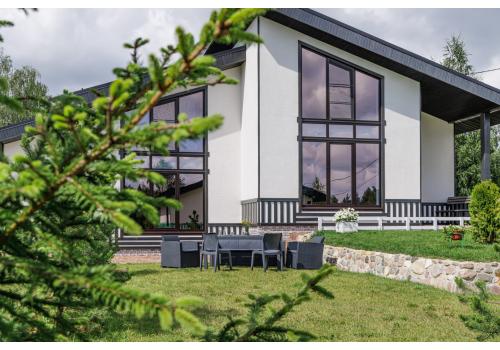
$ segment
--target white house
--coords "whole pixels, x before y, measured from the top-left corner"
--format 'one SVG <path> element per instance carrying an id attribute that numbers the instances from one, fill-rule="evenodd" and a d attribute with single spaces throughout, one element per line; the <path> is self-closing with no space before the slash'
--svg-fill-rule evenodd
<path id="1" fill-rule="evenodd" d="M 453 209 L 454 183 L 454 134 L 481 128 L 483 136 L 489 134 L 490 125 L 500 123 L 500 90 L 450 70 L 436 63 L 309 9 L 279 9 L 255 20 L 247 29 L 263 37 L 263 44 L 228 47 L 213 44 L 206 52 L 217 57 L 217 65 L 229 75 L 240 80 L 238 85 L 199 88 L 165 96 L 144 122 L 160 119 L 174 122 L 179 111 L 194 116 L 220 113 L 226 117 L 223 126 L 204 140 L 186 142 L 172 146 L 170 157 L 163 157 L 139 151 L 145 166 L 161 173 L 170 180 L 165 188 L 155 188 L 147 182 L 139 183 L 124 182 L 122 186 L 134 186 L 155 195 L 177 197 L 184 203 L 184 209 L 178 212 L 162 208 L 160 227 L 148 227 L 140 239 L 122 238 L 122 246 L 157 246 L 160 234 L 177 233 L 198 236 L 201 232 L 240 231 L 242 220 L 262 227 L 291 229 L 315 224 L 318 216 L 332 215 L 340 207 L 355 207 L 362 215 L 419 216 L 434 216 Z M 19 139 L 27 122 L 0 129 L 0 140 L 5 155 L 20 152 Z M 483 177 L 489 177 L 489 153 L 483 153 Z M 76 92 L 91 101 L 94 95 L 89 88 Z M 484 149 L 489 150 L 488 137 L 483 137 Z M 94 87 L 105 92 L 109 83 Z"/>

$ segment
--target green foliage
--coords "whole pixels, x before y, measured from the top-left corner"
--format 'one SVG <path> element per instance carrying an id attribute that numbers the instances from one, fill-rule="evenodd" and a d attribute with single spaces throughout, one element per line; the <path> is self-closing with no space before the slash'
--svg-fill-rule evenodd
<path id="1" fill-rule="evenodd" d="M 443 227 L 443 229 L 442 230 L 444 238 L 449 241 L 454 233 L 457 233 L 462 235 L 463 236 L 465 234 L 466 230 L 462 227 L 454 225 L 450 225 Z"/>
<path id="2" fill-rule="evenodd" d="M 481 181 L 481 155 L 480 132 L 477 130 L 455 136 L 456 172 L 456 191 L 458 196 L 469 196 L 473 187 Z M 446 43 L 441 64 L 462 74 L 476 78 L 473 73 L 473 66 L 471 65 L 464 41 L 458 36 L 453 36 Z M 500 126 L 495 126 L 491 128 L 490 142 L 491 165 L 491 173 L 493 182 L 500 186 Z"/>
<path id="3" fill-rule="evenodd" d="M 444 48 L 443 57 L 441 64 L 447 67 L 465 75 L 469 76 L 473 76 L 473 67 L 470 63 L 468 54 L 465 46 L 465 42 L 459 36 L 452 35 L 452 37 L 446 41 L 446 44 Z"/>
<path id="4" fill-rule="evenodd" d="M 456 158 L 456 173 L 457 195 L 464 196 L 469 196 L 474 186 L 481 182 L 481 152 L 480 131 L 476 130 L 455 136 Z M 500 186 L 500 126 L 496 125 L 491 128 L 490 140 L 491 174 L 491 178 L 493 182 Z"/>
<path id="5" fill-rule="evenodd" d="M 141 64 L 139 50 L 147 43 L 147 39 L 138 39 L 125 47 L 132 50 L 131 61 L 124 67 L 113 69 L 116 76 L 107 95 L 98 94 L 91 106 L 82 98 L 67 92 L 50 100 L 44 100 L 32 109 L 8 92 L 6 79 L 0 80 L 0 104 L 11 108 L 16 105 L 21 115 L 34 113 L 35 127 L 27 127 L 21 143 L 26 154 L 9 159 L 1 157 L 0 165 L 0 340 L 45 340 L 86 339 L 86 334 L 78 330 L 88 322 L 81 311 L 105 307 L 113 310 L 130 312 L 139 318 L 146 316 L 157 318 L 163 328 L 181 326 L 199 335 L 204 334 L 204 327 L 191 312 L 192 306 L 199 304 L 194 298 L 171 299 L 129 289 L 123 286 L 123 274 L 108 262 L 114 249 L 109 227 L 116 226 L 131 234 L 141 234 L 142 228 L 131 216 L 142 215 L 151 225 L 159 222 L 157 207 L 179 208 L 179 203 L 169 198 L 152 198 L 139 191 L 129 189 L 121 191 L 115 187 L 116 182 L 125 178 L 135 182 L 143 177 L 156 184 L 163 184 L 164 178 L 139 167 L 133 153 L 123 159 L 118 156 L 121 152 L 130 152 L 133 147 L 148 148 L 166 155 L 169 142 L 202 137 L 222 124 L 222 116 L 214 115 L 173 124 L 158 121 L 137 129 L 138 123 L 155 105 L 161 97 L 177 88 L 235 82 L 213 65 L 213 59 L 199 59 L 210 42 L 258 41 L 257 37 L 249 37 L 244 33 L 245 25 L 264 10 L 226 9 L 214 12 L 202 31 L 201 38 L 197 43 L 192 35 L 178 29 L 178 44 L 164 46 L 157 56 L 150 56 L 146 67 Z"/>
<path id="6" fill-rule="evenodd" d="M 469 206 L 469 210 L 471 217 L 471 223 L 473 227 L 473 234 L 475 239 L 480 242 L 492 244 L 499 241 L 500 229 L 500 188 L 491 181 L 484 181 L 475 186 L 472 192 L 471 200 Z"/>
<path id="7" fill-rule="evenodd" d="M 385 230 L 381 231 L 375 230 L 364 230 L 360 231 L 354 235 L 347 235 L 330 231 L 321 231 L 316 234 L 326 237 L 325 244 L 336 246 L 375 251 L 424 257 L 465 261 L 488 261 L 492 262 L 500 260 L 500 256 L 495 249 L 495 245 L 487 245 L 475 241 L 470 233 L 468 228 L 463 240 L 459 244 L 443 239 L 443 233 L 438 231 L 428 230 L 413 230 L 409 231 L 401 230 Z"/>
<path id="8" fill-rule="evenodd" d="M 38 71 L 32 67 L 26 66 L 14 69 L 12 59 L 1 50 L 0 51 L 0 127 L 33 118 L 33 111 L 36 111 L 45 106 L 43 100 L 47 98 L 47 88 L 44 84 L 40 82 L 40 75 Z"/>
<path id="9" fill-rule="evenodd" d="M 321 269 L 312 276 L 305 274 L 302 275 L 303 285 L 299 290 L 296 295 L 291 296 L 286 293 L 276 294 L 265 294 L 258 296 L 251 294 L 249 296 L 250 301 L 246 304 L 247 312 L 246 316 L 237 318 L 233 318 L 229 315 L 229 321 L 221 328 L 219 332 L 208 331 L 205 338 L 210 341 L 296 341 L 309 341 L 316 337 L 311 333 L 277 325 L 277 323 L 293 310 L 297 306 L 310 299 L 310 292 L 314 292 L 328 299 L 333 299 L 333 294 L 318 284 L 331 274 L 333 270 L 331 266 L 325 264 Z M 280 303 L 276 306 L 276 302 Z"/>
<path id="10" fill-rule="evenodd" d="M 466 285 L 464 281 L 457 277 L 455 281 L 457 285 L 465 294 L 458 296 L 461 302 L 470 306 L 472 314 L 468 315 L 460 315 L 460 318 L 467 328 L 479 333 L 476 340 L 485 341 L 497 337 L 500 333 L 500 314 L 498 309 L 494 310 L 490 300 L 491 296 L 487 289 L 484 281 L 479 281 L 475 283 L 477 291 L 474 291 Z"/>

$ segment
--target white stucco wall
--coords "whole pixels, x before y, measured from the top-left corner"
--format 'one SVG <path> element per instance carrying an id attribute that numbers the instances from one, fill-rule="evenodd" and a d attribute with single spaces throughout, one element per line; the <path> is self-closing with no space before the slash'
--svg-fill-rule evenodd
<path id="1" fill-rule="evenodd" d="M 447 198 L 454 195 L 454 136 L 453 125 L 441 120 L 426 113 L 422 113 L 421 123 L 422 145 L 422 202 L 446 202 Z"/>
<path id="2" fill-rule="evenodd" d="M 420 87 L 418 82 L 403 76 L 291 29 L 261 17 L 260 31 L 265 43 L 261 47 L 260 99 L 261 103 L 260 121 L 261 157 L 261 197 L 298 197 L 299 179 L 298 145 L 297 141 L 298 129 L 297 119 L 298 115 L 298 42 L 301 41 L 376 73 L 384 77 L 385 118 L 386 122 L 385 133 L 385 199 L 420 199 Z"/>
<path id="3" fill-rule="evenodd" d="M 5 155 L 9 158 L 16 154 L 23 154 L 24 152 L 21 147 L 21 140 L 17 140 L 19 141 L 15 141 L 8 143 L 3 144 L 3 151 Z"/>
<path id="4" fill-rule="evenodd" d="M 240 145 L 241 137 L 241 85 L 218 85 L 208 88 L 208 115 L 219 113 L 225 117 L 222 127 L 208 135 L 208 151 L 210 155 L 208 159 L 208 223 L 233 223 L 241 221 L 240 187 L 241 183 L 241 172 L 240 163 L 241 149 Z M 241 79 L 242 66 L 224 71 L 226 75 L 237 79 Z"/>
<path id="5" fill-rule="evenodd" d="M 257 67 L 258 45 L 252 44 L 246 48 L 246 61 L 242 66 L 242 74 L 240 83 L 242 103 L 241 143 L 240 156 L 241 179 L 240 198 L 242 200 L 253 199 L 258 197 L 258 80 Z M 257 21 L 255 20 L 249 27 L 248 31 L 256 33 L 257 29 Z"/>

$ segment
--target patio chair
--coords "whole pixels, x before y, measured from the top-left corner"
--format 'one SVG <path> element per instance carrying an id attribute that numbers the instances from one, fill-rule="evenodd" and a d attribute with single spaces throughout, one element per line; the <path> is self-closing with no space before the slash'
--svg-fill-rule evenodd
<path id="1" fill-rule="evenodd" d="M 305 242 L 300 242 L 294 241 L 288 243 L 286 261 L 286 266 L 296 269 L 317 269 L 321 268 L 323 263 L 324 237 L 320 236 L 315 236 Z"/>
<path id="2" fill-rule="evenodd" d="M 230 268 L 232 271 L 232 261 L 231 250 L 225 249 L 220 248 L 219 239 L 216 234 L 203 234 L 203 240 L 202 247 L 200 251 L 200 272 L 204 266 L 208 270 L 208 256 L 212 256 L 212 260 L 214 267 L 214 272 L 220 269 L 221 254 L 227 254 Z"/>
<path id="3" fill-rule="evenodd" d="M 187 241 L 181 242 L 178 235 L 163 235 L 161 243 L 161 267 L 173 267 L 177 268 L 190 267 L 196 267 L 199 263 L 199 247 L 197 242 L 193 241 Z"/>
<path id="4" fill-rule="evenodd" d="M 283 260 L 282 241 L 282 233 L 275 234 L 265 233 L 262 238 L 262 244 L 261 248 L 252 251 L 251 262 L 251 269 L 253 270 L 255 255 L 260 254 L 262 257 L 262 262 L 264 271 L 267 271 L 268 265 L 268 256 L 276 256 L 277 260 L 277 269 L 283 270 Z"/>

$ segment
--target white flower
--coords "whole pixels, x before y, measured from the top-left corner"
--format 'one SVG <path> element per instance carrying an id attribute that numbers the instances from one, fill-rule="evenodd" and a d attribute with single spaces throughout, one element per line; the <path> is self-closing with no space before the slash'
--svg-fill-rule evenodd
<path id="1" fill-rule="evenodd" d="M 357 212 L 352 208 L 344 208 L 346 209 L 342 209 L 335 213 L 335 214 L 334 218 L 336 222 L 357 222 L 359 216 Z"/>

